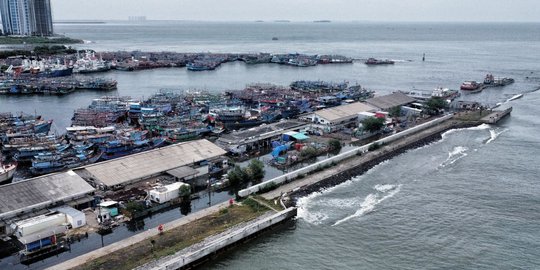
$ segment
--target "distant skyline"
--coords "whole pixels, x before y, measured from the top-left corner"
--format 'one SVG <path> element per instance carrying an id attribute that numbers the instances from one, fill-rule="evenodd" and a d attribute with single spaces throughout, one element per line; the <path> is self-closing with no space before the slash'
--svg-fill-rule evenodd
<path id="1" fill-rule="evenodd" d="M 51 0 L 54 20 L 127 20 L 129 16 L 145 16 L 149 20 L 188 20 L 211 21 L 248 21 L 263 20 L 267 21 L 280 20 L 303 21 L 323 20 L 342 21 L 405 21 L 416 22 L 429 21 L 452 22 L 540 22 L 540 1 L 536 0 L 270 0 L 266 1 L 246 0 L 91 0 Z"/>

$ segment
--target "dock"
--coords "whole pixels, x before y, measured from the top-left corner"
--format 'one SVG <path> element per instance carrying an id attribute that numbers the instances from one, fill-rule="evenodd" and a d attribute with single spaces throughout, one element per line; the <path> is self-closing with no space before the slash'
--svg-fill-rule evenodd
<path id="1" fill-rule="evenodd" d="M 493 111 L 488 115 L 484 117 L 480 120 L 482 123 L 489 124 L 495 124 L 505 117 L 510 114 L 513 108 L 511 107 L 508 108 L 504 110 L 497 110 Z"/>

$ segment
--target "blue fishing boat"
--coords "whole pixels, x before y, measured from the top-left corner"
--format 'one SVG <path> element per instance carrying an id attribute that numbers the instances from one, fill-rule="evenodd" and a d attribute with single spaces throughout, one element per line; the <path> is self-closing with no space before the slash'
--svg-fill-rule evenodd
<path id="1" fill-rule="evenodd" d="M 138 140 L 119 140 L 109 141 L 104 144 L 99 148 L 103 151 L 103 155 L 99 158 L 102 160 L 108 160 L 148 150 L 162 146 L 165 142 L 165 138 L 158 137 L 158 138 Z"/>
<path id="2" fill-rule="evenodd" d="M 61 153 L 55 152 L 41 153 L 35 156 L 32 160 L 32 166 L 29 171 L 35 176 L 40 175 L 56 172 L 89 164 L 96 162 L 101 156 L 103 152 L 99 151 L 89 150 L 84 151 L 74 151 L 70 153 Z"/>

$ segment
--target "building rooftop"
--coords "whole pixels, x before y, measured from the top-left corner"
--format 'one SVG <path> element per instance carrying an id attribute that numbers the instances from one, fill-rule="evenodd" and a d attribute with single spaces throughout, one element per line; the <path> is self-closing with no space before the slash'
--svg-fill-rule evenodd
<path id="1" fill-rule="evenodd" d="M 371 98 L 366 100 L 365 102 L 383 110 L 387 110 L 394 107 L 399 106 L 405 105 L 416 101 L 414 98 L 410 97 L 405 94 L 401 92 L 396 92 L 391 94 L 383 96 Z"/>
<path id="2" fill-rule="evenodd" d="M 167 174 L 171 175 L 179 179 L 186 177 L 195 175 L 199 173 L 199 171 L 188 166 L 181 166 L 183 167 L 178 167 L 174 169 L 170 170 L 167 171 Z"/>
<path id="3" fill-rule="evenodd" d="M 13 183 L 6 185 L 0 186 L 0 219 L 5 220 L 26 212 L 36 211 L 47 207 L 57 202 L 66 202 L 83 196 L 96 190 L 91 186 L 82 178 L 72 171 L 63 173 L 51 174 L 26 180 Z"/>
<path id="4" fill-rule="evenodd" d="M 372 111 L 376 110 L 377 108 L 365 103 L 356 102 L 350 104 L 342 105 L 321 110 L 315 112 L 316 115 L 327 120 L 332 123 L 338 122 L 348 118 L 355 117 L 361 112 Z"/>
<path id="5" fill-rule="evenodd" d="M 224 150 L 207 140 L 199 140 L 181 143 L 168 146 L 116 159 L 87 166 L 75 171 L 86 178 L 109 187 L 111 186 L 125 184 L 142 180 L 152 176 L 158 174 L 183 166 L 197 162 L 214 158 L 226 154 Z"/>
<path id="6" fill-rule="evenodd" d="M 216 143 L 220 145 L 225 145 L 229 143 L 238 144 L 247 143 L 251 141 L 256 141 L 275 136 L 293 129 L 301 128 L 303 126 L 307 124 L 301 121 L 291 120 L 287 120 L 271 124 L 263 125 L 245 130 L 222 135 L 217 141 Z"/>

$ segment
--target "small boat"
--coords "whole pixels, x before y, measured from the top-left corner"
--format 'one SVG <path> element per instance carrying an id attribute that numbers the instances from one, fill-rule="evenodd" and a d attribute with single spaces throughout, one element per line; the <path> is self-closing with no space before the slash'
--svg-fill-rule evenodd
<path id="1" fill-rule="evenodd" d="M 367 65 L 383 65 L 394 64 L 395 62 L 391 60 L 387 59 L 383 60 L 372 58 L 368 58 L 364 63 Z"/>
<path id="2" fill-rule="evenodd" d="M 17 163 L 3 163 L 1 159 L 0 160 L 0 184 L 9 182 L 13 177 L 17 167 Z"/>
<path id="3" fill-rule="evenodd" d="M 276 41 L 277 39 L 278 41 L 278 37 L 272 37 L 272 40 Z"/>

